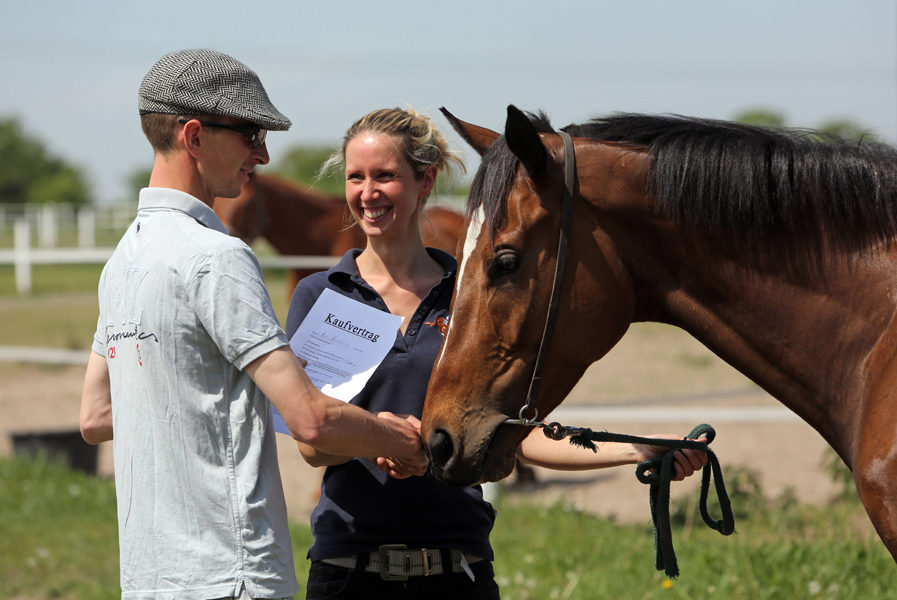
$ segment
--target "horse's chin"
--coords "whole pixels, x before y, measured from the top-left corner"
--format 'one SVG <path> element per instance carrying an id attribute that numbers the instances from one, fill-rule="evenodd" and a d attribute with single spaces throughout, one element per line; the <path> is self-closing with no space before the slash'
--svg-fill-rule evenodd
<path id="1" fill-rule="evenodd" d="M 519 428 L 508 425 L 499 425 L 492 437 L 484 456 L 482 477 L 479 483 L 498 481 L 510 475 L 516 463 L 516 450 L 520 441 L 517 436 Z"/>
<path id="2" fill-rule="evenodd" d="M 449 463 L 434 469 L 434 474 L 440 479 L 450 484 L 462 486 L 501 480 L 510 475 L 516 462 L 516 448 L 520 441 L 519 428 L 501 424 L 506 417 L 502 416 L 502 420 L 495 425 L 491 432 L 472 454 L 463 457 L 456 454 Z"/>

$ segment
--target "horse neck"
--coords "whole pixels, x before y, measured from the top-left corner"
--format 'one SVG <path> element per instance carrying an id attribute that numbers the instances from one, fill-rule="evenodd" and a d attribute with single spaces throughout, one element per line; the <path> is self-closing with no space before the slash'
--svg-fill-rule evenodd
<path id="1" fill-rule="evenodd" d="M 772 268 L 749 267 L 738 249 L 720 247 L 720 240 L 682 229 L 658 213 L 644 195 L 644 170 L 619 168 L 619 157 L 616 165 L 600 164 L 594 173 L 582 173 L 579 186 L 591 209 L 592 240 L 610 239 L 630 279 L 635 300 L 634 321 L 660 321 L 681 327 L 809 422 L 843 455 L 851 453 L 842 431 L 851 431 L 865 405 L 885 381 L 872 371 L 884 372 L 883 363 L 893 362 L 897 338 L 890 328 L 895 318 L 895 299 L 890 291 L 897 288 L 897 253 L 884 250 L 872 256 L 820 261 L 812 275 L 774 266 L 777 258 L 763 262 Z M 602 191 L 588 199 L 589 189 Z"/>
<path id="2" fill-rule="evenodd" d="M 345 202 L 342 198 L 323 195 L 301 189 L 297 186 L 275 181 L 258 182 L 256 199 L 262 235 L 279 253 L 287 255 L 331 255 L 334 242 L 334 238 L 339 236 L 345 208 Z"/>
<path id="3" fill-rule="evenodd" d="M 657 238 L 663 258 L 641 274 L 638 281 L 639 313 L 683 328 L 800 415 L 834 445 L 844 441 L 835 431 L 852 430 L 848 426 L 859 414 L 842 411 L 847 407 L 861 407 L 877 383 L 868 373 L 875 354 L 882 347 L 893 348 L 894 339 L 887 331 L 895 316 L 895 302 L 889 291 L 897 282 L 882 263 L 894 263 L 894 256 L 882 255 L 878 259 L 858 258 L 823 261 L 812 274 L 794 272 L 787 268 L 758 270 L 689 231 L 688 238 Z"/>

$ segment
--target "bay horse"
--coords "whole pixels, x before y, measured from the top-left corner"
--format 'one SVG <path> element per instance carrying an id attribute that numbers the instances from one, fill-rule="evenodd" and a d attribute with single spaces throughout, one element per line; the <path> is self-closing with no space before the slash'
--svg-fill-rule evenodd
<path id="1" fill-rule="evenodd" d="M 511 471 L 517 446 L 530 430 L 519 423 L 546 322 L 555 267 L 563 261 L 553 328 L 529 419 L 548 414 L 564 399 L 589 365 L 609 351 L 633 322 L 656 321 L 681 327 L 758 384 L 817 430 L 852 470 L 859 495 L 881 539 L 897 561 L 897 150 L 873 141 L 847 143 L 808 131 L 770 129 L 683 116 L 619 114 L 562 129 L 572 138 L 569 150 L 543 114 L 531 115 L 509 106 L 503 135 L 445 114 L 456 130 L 483 157 L 468 198 L 467 224 L 448 328 L 429 385 L 421 431 L 436 475 L 458 485 L 501 479 Z M 575 159 L 566 255 L 559 252 L 565 165 Z"/>
<path id="2" fill-rule="evenodd" d="M 232 235 L 239 237 L 248 245 L 261 236 L 281 255 L 342 256 L 348 249 L 365 247 L 365 235 L 351 220 L 344 197 L 325 194 L 308 187 L 270 175 L 253 174 L 238 198 L 215 198 L 214 210 Z M 463 231 L 464 217 L 460 213 L 441 206 L 431 206 L 424 210 L 421 225 L 425 245 L 441 249 L 455 255 L 458 239 Z M 299 279 L 319 269 L 290 269 L 287 293 L 290 298 Z"/>

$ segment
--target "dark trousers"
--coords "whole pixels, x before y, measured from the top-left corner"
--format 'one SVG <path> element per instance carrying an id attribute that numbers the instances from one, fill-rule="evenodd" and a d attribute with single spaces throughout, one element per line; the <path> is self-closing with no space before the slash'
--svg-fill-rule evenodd
<path id="1" fill-rule="evenodd" d="M 490 561 L 484 560 L 470 565 L 476 579 L 472 582 L 466 573 L 451 573 L 435 575 L 410 577 L 404 581 L 384 581 L 379 574 L 347 569 L 318 561 L 311 563 L 306 591 L 306 600 L 357 599 L 390 599 L 455 600 L 459 599 L 472 600 L 498 600 L 500 596 L 498 586 L 494 579 L 494 572 Z"/>

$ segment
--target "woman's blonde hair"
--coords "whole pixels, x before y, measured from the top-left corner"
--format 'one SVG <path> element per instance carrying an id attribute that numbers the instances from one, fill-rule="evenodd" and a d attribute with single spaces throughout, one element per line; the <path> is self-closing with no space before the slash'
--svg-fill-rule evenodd
<path id="1" fill-rule="evenodd" d="M 320 169 L 319 178 L 324 175 L 344 165 L 346 148 L 349 142 L 360 134 L 368 132 L 392 136 L 400 140 L 400 147 L 412 168 L 417 179 L 421 179 L 428 168 L 435 165 L 437 171 L 450 172 L 452 162 L 463 172 L 467 169 L 458 154 L 448 148 L 448 144 L 429 118 L 411 109 L 390 108 L 374 110 L 356 121 L 348 128 L 344 136 L 341 149 L 330 156 Z"/>

